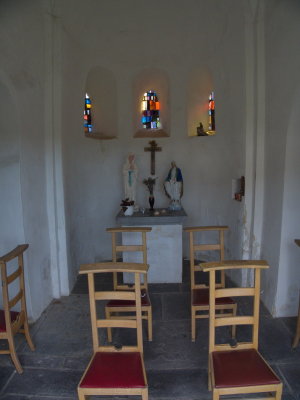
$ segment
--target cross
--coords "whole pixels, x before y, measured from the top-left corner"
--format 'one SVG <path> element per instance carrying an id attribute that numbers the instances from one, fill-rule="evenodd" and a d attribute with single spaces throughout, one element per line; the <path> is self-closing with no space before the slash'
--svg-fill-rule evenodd
<path id="1" fill-rule="evenodd" d="M 150 147 L 146 147 L 145 146 L 144 151 L 150 151 L 151 153 L 151 175 L 155 175 L 155 152 L 163 150 L 160 148 L 162 147 L 158 147 L 157 144 L 155 140 L 149 141 Z"/>

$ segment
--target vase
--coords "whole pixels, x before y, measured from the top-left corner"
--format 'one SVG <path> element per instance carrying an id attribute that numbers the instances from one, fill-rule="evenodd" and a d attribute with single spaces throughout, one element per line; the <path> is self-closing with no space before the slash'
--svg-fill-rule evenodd
<path id="1" fill-rule="evenodd" d="M 150 194 L 149 199 L 150 210 L 153 210 L 155 200 L 153 195 L 151 195 Z"/>
<path id="2" fill-rule="evenodd" d="M 127 206 L 125 212 L 124 210 L 124 215 L 127 216 L 132 216 L 134 212 L 134 206 Z"/>

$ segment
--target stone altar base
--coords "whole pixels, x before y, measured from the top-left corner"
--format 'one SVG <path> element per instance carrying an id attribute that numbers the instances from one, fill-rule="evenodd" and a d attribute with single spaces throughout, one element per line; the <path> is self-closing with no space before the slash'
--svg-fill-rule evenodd
<path id="1" fill-rule="evenodd" d="M 147 234 L 147 249 L 148 263 L 150 267 L 148 273 L 148 283 L 182 283 L 182 225 L 171 225 L 151 225 L 152 231 Z M 122 240 L 123 244 L 141 244 L 139 241 L 140 235 L 122 233 Z M 142 262 L 142 255 L 128 252 L 123 255 L 124 262 Z M 124 279 L 126 283 L 131 283 L 128 276 L 124 275 Z"/>

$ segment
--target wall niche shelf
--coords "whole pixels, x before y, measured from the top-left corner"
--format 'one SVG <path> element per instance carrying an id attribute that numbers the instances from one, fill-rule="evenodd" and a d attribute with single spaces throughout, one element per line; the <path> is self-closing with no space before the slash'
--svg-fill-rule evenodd
<path id="1" fill-rule="evenodd" d="M 134 138 L 156 138 L 169 137 L 169 136 L 166 131 L 165 131 L 162 129 L 140 129 L 142 130 L 138 130 L 134 135 Z"/>
<path id="2" fill-rule="evenodd" d="M 208 131 L 204 131 L 199 134 L 195 135 L 188 135 L 189 138 L 204 137 L 214 136 L 216 133 L 215 129 L 214 131 L 210 130 L 206 130 Z"/>
<path id="3" fill-rule="evenodd" d="M 99 140 L 107 140 L 116 139 L 116 136 L 111 136 L 100 133 L 85 133 L 85 137 Z"/>

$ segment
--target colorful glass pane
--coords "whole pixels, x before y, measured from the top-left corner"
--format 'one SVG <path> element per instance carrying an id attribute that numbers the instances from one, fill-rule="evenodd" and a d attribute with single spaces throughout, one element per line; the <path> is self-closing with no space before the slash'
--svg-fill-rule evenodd
<path id="1" fill-rule="evenodd" d="M 91 100 L 88 94 L 86 92 L 85 98 L 84 117 L 84 132 L 87 133 L 91 133 L 92 131 L 92 118 L 91 111 L 92 105 Z"/>
<path id="2" fill-rule="evenodd" d="M 150 90 L 149 91 L 144 93 L 142 101 L 142 113 L 141 122 L 144 128 L 147 129 L 157 129 L 161 128 L 161 124 L 159 116 L 160 104 L 157 95 L 154 91 Z"/>
<path id="3" fill-rule="evenodd" d="M 208 114 L 209 124 L 209 128 L 208 126 L 209 131 L 215 131 L 215 107 L 214 92 L 211 92 L 209 96 L 208 109 Z"/>

